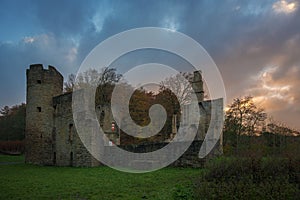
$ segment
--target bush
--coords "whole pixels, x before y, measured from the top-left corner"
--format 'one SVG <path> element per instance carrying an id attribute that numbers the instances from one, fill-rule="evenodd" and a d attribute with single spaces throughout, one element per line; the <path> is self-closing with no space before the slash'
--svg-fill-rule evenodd
<path id="1" fill-rule="evenodd" d="M 299 159 L 293 159 L 269 157 L 264 159 L 248 158 L 226 157 L 221 157 L 209 161 L 205 166 L 207 170 L 206 173 L 195 181 L 194 194 L 195 199 L 273 199 L 296 199 L 300 196 L 299 181 L 299 172 L 300 164 Z"/>
<path id="2" fill-rule="evenodd" d="M 227 181 L 240 180 L 244 178 L 249 178 L 250 175 L 251 177 L 253 172 L 257 167 L 257 161 L 250 159 L 243 158 L 225 157 L 219 157 L 221 158 L 214 159 L 210 161 L 205 165 L 208 170 L 205 176 L 206 180 L 212 181 L 210 180 L 223 181 Z"/>
<path id="3" fill-rule="evenodd" d="M 289 171 L 289 160 L 284 158 L 279 158 L 269 157 L 261 160 L 260 181 L 261 180 L 262 181 L 267 179 L 278 180 L 288 179 Z"/>
<path id="4" fill-rule="evenodd" d="M 250 182 L 245 181 L 231 182 L 213 182 L 215 181 L 210 182 L 199 182 L 197 186 L 194 191 L 194 195 L 195 199 L 255 199 L 297 199 L 299 196 L 299 189 L 297 185 L 279 181 L 272 182 L 268 181 L 263 183 L 257 184 Z"/>

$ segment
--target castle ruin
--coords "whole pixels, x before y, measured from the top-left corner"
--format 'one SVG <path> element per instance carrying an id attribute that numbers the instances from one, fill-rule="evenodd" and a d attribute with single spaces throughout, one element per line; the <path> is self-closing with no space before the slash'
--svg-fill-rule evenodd
<path id="1" fill-rule="evenodd" d="M 26 163 L 42 165 L 71 166 L 98 166 L 102 164 L 95 159 L 85 147 L 78 135 L 74 123 L 72 111 L 72 93 L 67 93 L 63 94 L 63 77 L 54 67 L 50 66 L 45 70 L 41 64 L 32 64 L 26 73 L 27 77 L 26 116 L 26 144 L 25 159 Z M 201 115 L 198 129 L 196 137 L 190 148 L 172 165 L 177 166 L 189 166 L 196 167 L 201 166 L 202 161 L 198 157 L 198 152 L 203 140 L 204 140 L 206 131 L 210 121 L 211 111 L 211 101 L 204 101 L 203 83 L 201 73 L 197 70 L 191 80 L 192 85 L 197 97 Z M 108 138 L 118 145 L 122 147 L 122 137 L 116 133 L 112 133 L 111 128 L 111 122 L 114 120 L 108 107 L 97 107 L 97 113 L 101 116 L 105 116 L 104 120 L 100 121 L 102 127 Z M 155 144 L 141 145 L 137 148 L 143 151 L 152 151 L 165 145 L 164 142 Z M 222 137 L 221 137 L 211 154 L 216 155 L 222 154 Z M 172 132 L 176 135 L 176 116 L 173 120 Z M 135 147 L 126 144 L 123 148 L 129 150 Z M 217 103 L 223 107 L 223 100 L 218 98 Z"/>

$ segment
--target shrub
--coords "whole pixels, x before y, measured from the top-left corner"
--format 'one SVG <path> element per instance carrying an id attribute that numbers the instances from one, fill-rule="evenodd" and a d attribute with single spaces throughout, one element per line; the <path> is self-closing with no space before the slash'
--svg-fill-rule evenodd
<path id="1" fill-rule="evenodd" d="M 194 196 L 193 188 L 190 184 L 188 185 L 184 185 L 186 186 L 180 185 L 176 185 L 176 186 L 173 190 L 173 194 L 172 196 L 174 200 L 191 200 L 195 199 Z"/>
<path id="2" fill-rule="evenodd" d="M 226 157 L 220 157 L 218 158 L 210 161 L 205 165 L 208 170 L 205 176 L 206 180 L 227 181 L 240 180 L 246 177 L 251 176 L 254 168 L 255 170 L 255 166 L 256 162 L 251 159 L 242 158 Z"/>
<path id="3" fill-rule="evenodd" d="M 195 199 L 272 199 L 297 199 L 300 193 L 299 184 L 300 160 L 295 158 L 295 159 L 269 157 L 261 159 L 229 157 L 221 157 L 209 161 L 205 166 L 207 171 L 203 176 L 201 176 L 195 181 L 194 194 Z"/>
<path id="4" fill-rule="evenodd" d="M 212 181 L 212 182 L 207 181 L 205 182 L 199 182 L 197 186 L 194 190 L 194 195 L 195 199 L 200 199 L 198 200 L 205 199 L 297 199 L 299 196 L 299 189 L 297 185 L 279 181 L 272 182 L 270 181 L 258 184 L 253 183 L 245 181 L 231 182 L 216 182 Z"/>

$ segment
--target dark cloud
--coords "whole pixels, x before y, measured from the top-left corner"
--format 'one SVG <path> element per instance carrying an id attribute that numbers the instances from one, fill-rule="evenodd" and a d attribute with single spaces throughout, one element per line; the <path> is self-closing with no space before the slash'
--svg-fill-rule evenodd
<path id="1" fill-rule="evenodd" d="M 68 37 L 81 34 L 91 22 L 90 22 L 94 13 L 96 12 L 97 6 L 96 2 L 92 2 L 88 3 L 86 1 L 76 0 L 52 1 L 47 1 L 31 0 L 33 11 L 36 18 L 36 21 L 39 26 L 41 26 L 44 31 L 53 33 L 53 34 L 61 36 Z"/>
<path id="2" fill-rule="evenodd" d="M 151 26 L 157 26 L 175 29 L 190 36 L 204 46 L 219 67 L 225 83 L 229 99 L 251 93 L 258 96 L 263 96 L 267 91 L 261 87 L 262 81 L 255 79 L 269 67 L 276 67 L 276 70 L 270 73 L 271 78 L 268 82 L 269 85 L 281 87 L 289 85 L 289 97 L 294 98 L 289 104 L 286 100 L 271 98 L 265 101 L 264 105 L 268 106 L 279 119 L 280 113 L 286 113 L 286 121 L 292 121 L 292 117 L 299 116 L 300 100 L 299 94 L 300 60 L 299 55 L 300 49 L 300 28 L 299 21 L 300 15 L 299 2 L 295 4 L 295 10 L 289 10 L 283 6 L 289 4 L 280 2 L 274 7 L 275 0 L 257 1 L 240 1 L 236 0 L 222 1 L 130 1 L 73 1 L 69 0 L 61 1 L 43 1 L 31 0 L 29 4 L 22 3 L 18 5 L 4 0 L 1 10 L 8 8 L 10 12 L 0 12 L 1 19 L 10 19 L 15 26 L 9 27 L 5 20 L 0 20 L 1 24 L 6 26 L 6 33 L 0 39 L 0 76 L 1 80 L 0 91 L 6 91 L 7 95 L 0 95 L 0 107 L 9 104 L 14 104 L 25 100 L 25 69 L 32 63 L 38 63 L 51 64 L 58 67 L 66 77 L 70 73 L 76 73 L 80 64 L 87 55 L 98 43 L 115 34 L 133 28 Z M 276 111 L 271 105 L 281 104 Z M 15 41 L 6 41 L 16 37 L 20 38 Z M 26 15 L 22 10 L 22 6 L 27 10 Z M 20 77 L 16 81 L 9 77 Z M 14 37 L 8 37 L 9 30 Z"/>
<path id="3" fill-rule="evenodd" d="M 0 43 L 0 57 L 1 55 L 0 64 L 1 68 L 0 79 L 1 80 L 0 89 L 1 93 L 0 98 L 0 106 L 16 104 L 21 102 L 25 102 L 25 94 L 26 90 L 25 83 L 25 72 L 29 65 L 33 63 L 42 63 L 46 65 L 51 65 L 59 67 L 64 74 L 73 70 L 74 59 L 76 59 L 76 52 L 72 51 L 74 44 L 70 41 L 61 41 L 53 36 L 44 34 L 34 37 L 28 37 L 15 44 L 16 43 Z"/>

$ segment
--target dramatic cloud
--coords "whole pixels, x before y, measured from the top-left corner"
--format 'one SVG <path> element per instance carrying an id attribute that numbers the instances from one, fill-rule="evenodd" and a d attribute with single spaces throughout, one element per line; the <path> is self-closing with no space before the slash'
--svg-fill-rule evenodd
<path id="1" fill-rule="evenodd" d="M 292 0 L 238 1 L 234 0 L 222 1 L 124 1 L 40 1 L 36 0 L 22 1 L 17 4 L 12 1 L 3 0 L 0 10 L 0 23 L 3 28 L 0 37 L 0 88 L 1 92 L 0 101 L 0 106 L 16 104 L 25 101 L 25 70 L 32 63 L 50 64 L 56 66 L 66 78 L 68 74 L 76 72 L 82 61 L 87 55 L 98 43 L 115 34 L 133 28 L 151 26 L 163 27 L 182 32 L 190 36 L 203 45 L 219 67 L 223 77 L 229 98 L 228 104 L 233 98 L 250 94 L 254 96 L 258 104 L 265 107 L 274 117 L 300 129 L 300 125 L 296 122 L 300 115 L 300 81 L 300 28 L 299 21 L 300 17 L 299 2 Z M 170 58 L 165 55 L 152 54 L 159 60 Z"/>
<path id="2" fill-rule="evenodd" d="M 267 110 L 271 116 L 273 116 L 278 120 L 285 122 L 288 117 L 289 121 L 287 123 L 291 126 L 298 127 L 298 123 L 300 114 L 300 87 L 299 89 L 300 81 L 300 65 L 288 68 L 282 76 L 278 76 L 278 72 L 280 71 L 280 67 L 268 67 L 262 70 L 258 76 L 253 78 L 253 81 L 256 83 L 247 92 L 253 95 L 256 102 Z"/>
<path id="3" fill-rule="evenodd" d="M 277 2 L 273 4 L 273 8 L 275 12 L 279 13 L 283 13 L 287 14 L 291 13 L 295 11 L 297 7 L 297 3 L 296 1 L 288 2 L 285 0 L 280 0 L 282 1 L 277 1 Z"/>

